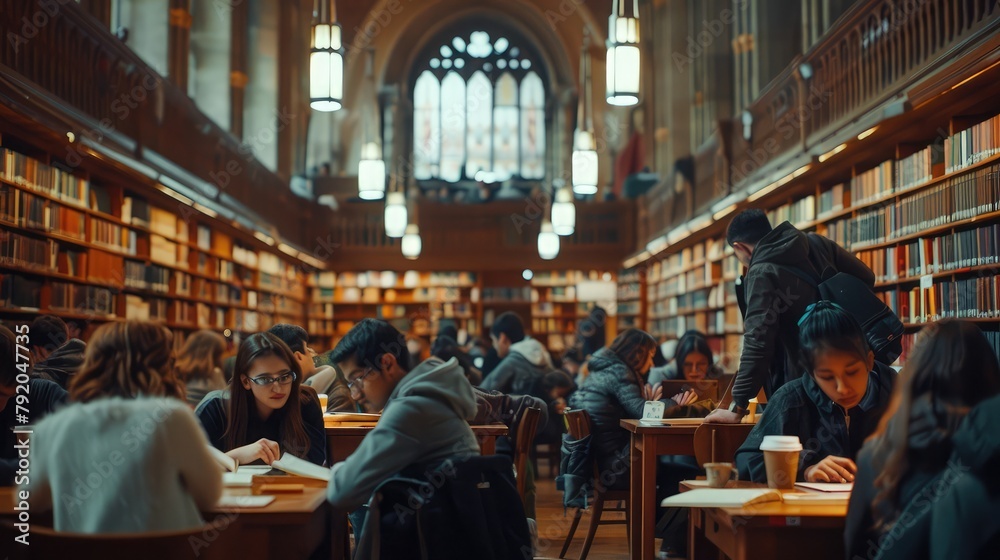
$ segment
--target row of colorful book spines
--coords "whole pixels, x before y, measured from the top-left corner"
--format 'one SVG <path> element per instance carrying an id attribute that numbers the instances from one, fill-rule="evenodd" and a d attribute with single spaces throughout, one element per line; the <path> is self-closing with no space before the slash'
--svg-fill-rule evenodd
<path id="1" fill-rule="evenodd" d="M 905 364 L 908 358 L 912 356 L 914 351 L 917 346 L 921 342 L 920 333 L 905 333 L 902 339 L 902 353 L 898 363 Z M 989 329 L 983 329 L 981 331 L 998 357 L 1000 357 L 1000 331 Z"/>
<path id="2" fill-rule="evenodd" d="M 1000 276 L 944 282 L 937 282 L 930 288 L 917 287 L 910 290 L 889 290 L 879 293 L 884 302 L 905 321 L 908 317 L 911 322 L 920 322 L 936 318 L 950 317 L 967 318 L 989 318 L 998 316 L 1000 309 L 997 304 L 1000 297 Z"/>

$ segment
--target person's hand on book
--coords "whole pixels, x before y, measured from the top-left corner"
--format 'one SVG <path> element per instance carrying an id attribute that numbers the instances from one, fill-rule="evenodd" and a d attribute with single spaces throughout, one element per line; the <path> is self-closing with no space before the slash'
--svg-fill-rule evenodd
<path id="1" fill-rule="evenodd" d="M 818 463 L 806 469 L 805 474 L 807 482 L 820 482 L 843 483 L 854 481 L 854 475 L 857 471 L 857 467 L 851 459 L 829 455 Z"/>
<path id="2" fill-rule="evenodd" d="M 280 451 L 278 443 L 264 438 L 262 438 L 256 442 L 232 450 L 226 453 L 237 460 L 241 466 L 242 465 L 251 463 L 259 459 L 268 465 L 280 458 Z"/>
<path id="3" fill-rule="evenodd" d="M 679 393 L 671 398 L 679 406 L 683 406 L 691 404 L 698 401 L 699 397 L 697 393 L 692 389 L 681 393 Z"/>
<path id="4" fill-rule="evenodd" d="M 662 387 L 660 383 L 658 383 L 651 385 L 647 383 L 643 388 L 643 396 L 645 400 L 650 401 L 659 401 L 662 397 Z"/>

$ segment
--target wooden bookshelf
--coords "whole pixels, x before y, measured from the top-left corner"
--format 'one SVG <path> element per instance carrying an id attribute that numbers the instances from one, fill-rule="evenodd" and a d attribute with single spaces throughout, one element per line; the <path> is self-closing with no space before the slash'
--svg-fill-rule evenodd
<path id="1" fill-rule="evenodd" d="M 876 293 L 903 319 L 908 331 L 904 345 L 907 352 L 912 346 L 915 331 L 929 322 L 950 316 L 977 322 L 1000 352 L 1000 179 L 1000 115 L 976 121 L 953 117 L 948 137 L 897 146 L 897 158 L 861 165 L 846 160 L 828 164 L 823 174 L 828 177 L 849 176 L 847 181 L 813 184 L 809 189 L 793 182 L 782 189 L 797 193 L 795 197 L 768 196 L 763 207 L 774 225 L 788 220 L 801 229 L 829 237 L 857 255 L 876 273 Z M 724 341 L 722 348 L 736 349 L 731 339 L 743 330 L 731 283 L 742 270 L 724 241 L 724 233 L 698 239 L 678 252 L 638 266 L 647 266 L 647 309 L 651 333 L 666 340 L 689 328 L 696 328 Z M 711 314 L 725 318 L 721 329 L 711 323 Z M 724 286 L 722 293 L 711 294 L 717 286 Z M 713 253 L 703 265 L 702 255 Z M 725 256 L 717 255 L 720 245 Z M 833 166 L 844 167 L 840 173 Z"/>
<path id="2" fill-rule="evenodd" d="M 579 321 L 587 317 L 599 303 L 592 300 L 591 294 L 582 293 L 598 283 L 611 283 L 615 293 L 611 294 L 610 301 L 602 304 L 610 314 L 604 331 L 612 336 L 617 332 L 616 304 L 617 284 L 613 273 L 602 271 L 561 270 L 555 271 L 536 272 L 531 281 L 531 334 L 542 341 L 553 354 L 559 355 L 576 343 L 577 331 Z"/>
<path id="3" fill-rule="evenodd" d="M 618 275 L 617 311 L 618 321 L 618 329 L 622 330 L 633 327 L 646 330 L 647 318 L 646 297 L 646 279 L 645 270 L 639 266 L 621 270 Z"/>
<path id="4" fill-rule="evenodd" d="M 105 169 L 96 161 L 73 169 L 27 142 L 5 134 L 0 139 L 0 221 L 4 229 L 0 242 L 0 318 L 17 323 L 31 321 L 32 315 L 50 314 L 87 323 L 87 334 L 100 323 L 133 319 L 161 320 L 169 327 L 183 331 L 205 328 L 223 332 L 257 332 L 278 322 L 305 323 L 303 265 L 228 224 L 186 207 L 148 185 L 140 184 L 115 169 Z M 207 245 L 197 245 L 199 232 Z M 178 345 L 186 338 L 177 336 Z M 267 267 L 256 265 L 260 259 Z"/>
<path id="5" fill-rule="evenodd" d="M 464 329 L 472 336 L 478 336 L 481 312 L 479 302 L 481 289 L 479 275 L 469 272 L 366 271 L 360 272 L 315 272 L 308 277 L 309 301 L 307 331 L 321 349 L 329 349 L 360 320 L 370 317 L 386 320 L 402 331 L 417 336 L 431 338 L 436 334 L 443 320 L 452 320 L 459 329 Z"/>

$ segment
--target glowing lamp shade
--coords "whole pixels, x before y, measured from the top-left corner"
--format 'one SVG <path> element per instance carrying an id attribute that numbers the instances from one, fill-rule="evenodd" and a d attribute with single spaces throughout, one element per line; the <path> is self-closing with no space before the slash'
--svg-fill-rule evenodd
<path id="1" fill-rule="evenodd" d="M 312 44 L 310 52 L 310 105 L 312 109 L 323 112 L 337 111 L 342 108 L 343 92 L 344 58 L 341 34 L 341 26 L 336 23 L 316 23 L 312 29 Z"/>
<path id="2" fill-rule="evenodd" d="M 406 225 L 405 233 L 402 238 L 401 247 L 403 256 L 408 259 L 413 260 L 418 258 L 422 249 L 422 241 L 419 232 L 419 227 L 415 224 Z"/>
<path id="3" fill-rule="evenodd" d="M 405 196 L 400 192 L 391 192 L 386 197 L 386 205 L 384 213 L 384 221 L 386 236 L 393 238 L 401 238 L 405 235 L 408 219 Z"/>
<path id="4" fill-rule="evenodd" d="M 571 164 L 573 192 L 580 195 L 592 195 L 597 193 L 598 175 L 598 155 L 594 147 L 593 132 L 577 130 Z"/>
<path id="5" fill-rule="evenodd" d="M 575 230 L 576 214 L 572 194 L 568 188 L 565 187 L 558 190 L 552 208 L 552 213 L 551 220 L 553 229 L 556 234 L 562 236 L 568 236 L 573 234 Z"/>
<path id="6" fill-rule="evenodd" d="M 639 28 L 637 0 L 615 0 L 609 22 L 609 36 L 607 44 L 607 59 L 606 63 L 607 79 L 606 97 L 609 104 L 617 106 L 629 106 L 637 104 L 639 100 L 640 73 Z"/>
<path id="7" fill-rule="evenodd" d="M 554 232 L 552 223 L 546 220 L 542 223 L 541 230 L 538 237 L 538 249 L 539 255 L 542 259 L 547 260 L 555 259 L 558 255 L 560 247 L 560 243 L 559 236 Z"/>
<path id="8" fill-rule="evenodd" d="M 375 200 L 382 199 L 385 194 L 386 171 L 385 164 L 381 157 L 381 150 L 377 144 L 370 142 L 364 145 L 358 171 L 358 181 L 359 197 L 364 200 Z"/>

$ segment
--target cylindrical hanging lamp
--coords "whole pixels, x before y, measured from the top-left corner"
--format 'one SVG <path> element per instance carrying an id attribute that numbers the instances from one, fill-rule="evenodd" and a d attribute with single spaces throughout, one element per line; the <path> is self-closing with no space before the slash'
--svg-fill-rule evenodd
<path id="1" fill-rule="evenodd" d="M 607 102 L 612 105 L 621 106 L 632 106 L 639 102 L 640 66 L 638 0 L 613 0 L 612 12 L 609 18 L 609 35 L 607 43 Z"/>
<path id="2" fill-rule="evenodd" d="M 310 60 L 310 105 L 312 109 L 323 112 L 338 111 L 342 106 L 344 83 L 344 51 L 342 41 L 342 28 L 336 21 L 335 0 L 317 0 L 314 11 L 311 39 Z"/>

